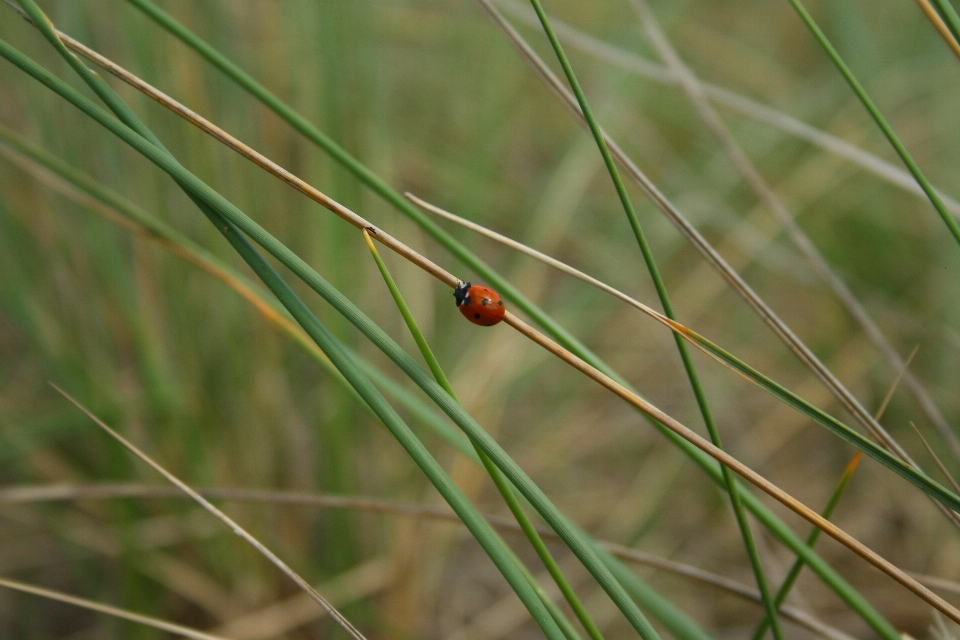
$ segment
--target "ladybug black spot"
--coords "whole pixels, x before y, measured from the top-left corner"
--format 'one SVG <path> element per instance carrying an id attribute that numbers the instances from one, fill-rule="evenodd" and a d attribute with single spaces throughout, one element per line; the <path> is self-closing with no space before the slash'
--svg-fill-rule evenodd
<path id="1" fill-rule="evenodd" d="M 475 313 L 474 316 L 477 320 L 478 319 L 480 318 L 480 314 L 479 313 Z"/>
<path id="2" fill-rule="evenodd" d="M 490 302 L 490 300 L 486 298 L 482 300 L 481 304 L 485 306 Z"/>
<path id="3" fill-rule="evenodd" d="M 503 302 L 502 300 L 498 302 L 498 306 L 503 306 Z"/>

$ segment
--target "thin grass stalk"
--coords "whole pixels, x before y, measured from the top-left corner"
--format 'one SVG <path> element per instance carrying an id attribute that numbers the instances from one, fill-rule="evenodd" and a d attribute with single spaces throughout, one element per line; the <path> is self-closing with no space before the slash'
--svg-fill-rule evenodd
<path id="1" fill-rule="evenodd" d="M 851 459 L 841 476 L 838 484 L 821 513 L 824 519 L 829 519 L 836 507 L 847 485 L 852 478 L 862 456 L 862 451 L 858 450 Z M 802 558 L 798 557 L 790 568 L 775 597 L 775 601 L 778 607 L 782 605 L 799 576 L 805 564 Z M 875 417 L 879 421 L 884 413 L 908 367 L 919 349 L 919 344 L 909 356 L 896 379 L 892 383 L 876 412 Z M 758 626 L 751 640 L 762 640 L 769 622 L 764 618 Z M 807 537 L 807 545 L 813 548 L 823 530 L 815 527 Z"/>
<path id="2" fill-rule="evenodd" d="M 838 483 L 821 514 L 825 519 L 829 519 L 837 505 L 862 456 L 862 451 L 857 451 L 851 459 L 844 471 Z M 799 576 L 805 564 L 802 558 L 797 558 L 789 570 L 774 598 L 775 605 L 779 608 L 783 603 Z M 753 635 L 751 640 L 762 640 L 769 625 L 769 619 L 764 616 Z M 810 548 L 814 547 L 823 529 L 815 527 L 808 536 L 806 543 Z"/>
<path id="3" fill-rule="evenodd" d="M 0 54 L 81 109 L 174 177 L 189 184 L 205 201 L 216 205 L 218 211 L 238 225 L 332 304 L 392 359 L 462 428 L 477 442 L 580 558 L 622 609 L 635 606 L 604 567 L 597 568 L 596 556 L 576 533 L 574 527 L 488 434 L 467 414 L 397 345 L 348 300 L 293 253 L 225 199 L 165 154 L 61 81 L 50 74 L 4 42 L 0 40 Z M 734 469 L 741 475 L 810 521 L 825 528 L 828 533 L 909 589 L 953 619 L 960 620 L 960 612 L 885 560 L 753 471 L 611 379 L 567 352 L 567 361 L 658 421 L 676 436 Z M 563 349 L 524 323 L 507 313 L 507 319 L 526 335 L 557 355 L 565 355 Z M 833 578 L 844 599 L 858 603 L 858 610 L 869 617 L 869 608 L 859 595 Z M 823 562 L 794 537 L 789 544 L 802 553 L 806 553 L 820 563 L 821 571 L 828 572 Z M 791 539 L 792 533 L 774 518 L 768 517 L 768 521 L 782 532 L 778 535 Z M 881 618 L 872 620 L 881 630 L 885 627 Z"/>
<path id="4" fill-rule="evenodd" d="M 454 222 L 532 257 L 557 270 L 577 278 L 627 303 L 670 329 L 679 337 L 689 342 L 714 359 L 737 373 L 783 402 L 799 410 L 819 424 L 840 435 L 835 424 L 836 419 L 756 370 L 741 360 L 705 338 L 693 330 L 669 318 L 622 292 L 562 262 L 517 241 L 437 207 L 407 192 L 406 197 L 424 209 Z M 886 451 L 862 436 L 845 424 L 843 439 L 851 436 L 850 442 L 878 460 L 883 457 L 891 464 L 895 464 L 904 470 L 909 468 Z M 891 389 L 891 393 L 905 373 L 917 350 L 915 348 L 903 365 Z M 883 409 L 890 400 L 889 393 L 883 403 Z"/>
<path id="5" fill-rule="evenodd" d="M 779 131 L 799 138 L 817 147 L 850 161 L 885 181 L 910 193 L 926 198 L 925 194 L 909 172 L 845 140 L 791 116 L 786 113 L 719 85 L 703 81 L 701 84 L 705 95 L 711 102 L 754 120 L 770 125 Z M 665 66 L 594 37 L 554 17 L 551 22 L 561 42 L 590 56 L 636 75 L 664 84 L 673 85 L 679 84 L 679 79 Z M 540 24 L 535 12 L 519 0 L 497 0 L 496 4 L 521 22 L 539 30 Z M 937 192 L 951 213 L 960 216 L 960 203 L 938 188 Z"/>
<path id="6" fill-rule="evenodd" d="M 244 540 L 293 581 L 326 611 L 355 640 L 366 640 L 364 636 L 331 604 L 305 580 L 258 540 L 202 496 L 157 463 L 101 420 L 83 405 L 52 382 L 52 387 L 85 414 L 103 430 L 183 492 L 226 525 L 238 536 Z"/>
<path id="7" fill-rule="evenodd" d="M 524 510 L 507 479 L 476 443 L 472 443 L 481 462 L 497 488 L 521 529 L 587 633 L 594 640 L 603 640 L 602 634 L 586 610 Z M 437 383 L 459 404 L 457 395 L 415 320 L 398 287 L 367 231 L 363 229 L 363 237 L 391 294 L 406 324 Z M 544 594 L 537 580 L 518 559 L 517 561 L 538 593 Z M 555 617 L 566 617 L 556 608 L 551 610 Z M 549 608 L 553 601 L 546 597 L 545 605 Z"/>
<path id="8" fill-rule="evenodd" d="M 211 634 L 163 620 L 131 612 L 120 608 L 83 598 L 21 582 L 0 578 L 0 586 L 9 589 L 72 605 L 78 607 L 150 627 L 184 638 L 188 638 L 192 640 L 230 640 L 226 637 Z"/>
<path id="9" fill-rule="evenodd" d="M 672 320 L 676 320 L 674 309 L 657 264 L 615 162 L 611 154 L 601 129 L 591 109 L 574 71 L 547 17 L 539 0 L 530 0 L 557 58 L 577 99 L 582 113 L 595 140 L 638 244 L 648 271 L 666 316 Z M 721 469 L 725 485 L 755 579 L 770 620 L 775 640 L 782 640 L 782 632 L 750 525 L 745 515 L 732 472 L 724 465 Z M 686 344 L 680 336 L 673 334 L 674 339 L 699 409 L 712 443 L 722 450 L 722 441 L 708 404 L 706 396 Z"/>
<path id="10" fill-rule="evenodd" d="M 960 42 L 960 16 L 949 0 L 933 0 L 940 14 L 947 24 L 955 40 Z"/>
<path id="11" fill-rule="evenodd" d="M 335 494 L 324 494 L 232 488 L 196 488 L 197 492 L 209 499 L 271 505 L 291 505 L 351 509 L 453 523 L 463 526 L 456 514 L 448 509 L 431 505 L 402 503 L 372 498 Z M 99 483 L 92 485 L 49 485 L 17 486 L 0 489 L 0 504 L 28 504 L 53 501 L 141 498 L 185 498 L 184 494 L 176 488 L 152 485 Z M 619 558 L 635 564 L 665 571 L 711 587 L 762 606 L 760 595 L 755 589 L 744 584 L 694 566 L 636 550 L 606 541 L 598 541 L 604 549 Z M 783 617 L 831 640 L 853 640 L 850 636 L 791 606 L 783 606 L 779 609 Z M 522 534 L 522 530 L 514 519 L 489 515 L 484 517 L 496 530 Z M 932 581 L 944 590 L 960 591 L 960 584 L 916 573 L 917 578 L 924 581 Z M 558 540 L 556 534 L 547 528 L 537 527 L 538 533 L 545 538 Z"/>
<path id="12" fill-rule="evenodd" d="M 231 222 L 221 216 L 215 208 L 220 196 L 204 184 L 207 199 L 197 195 L 197 186 L 203 184 L 180 165 L 162 146 L 156 146 L 127 125 L 137 125 L 150 138 L 156 139 L 149 130 L 103 80 L 91 72 L 61 44 L 52 25 L 31 0 L 19 0 L 34 22 L 95 92 L 120 115 L 124 113 L 129 124 L 113 121 L 155 157 L 174 171 L 168 171 L 283 304 L 397 438 L 415 461 L 456 511 L 470 522 L 468 526 L 549 639 L 558 640 L 565 638 L 554 620 L 512 561 L 502 542 L 480 516 L 380 393 L 333 337 Z M 88 114 L 97 113 L 105 123 L 111 118 L 98 107 L 84 99 Z M 6 58 L 11 53 L 19 53 L 0 40 Z M 58 79 L 49 76 L 47 84 Z"/>
<path id="13" fill-rule="evenodd" d="M 837 298 L 898 373 L 905 376 L 907 385 L 920 406 L 948 444 L 956 457 L 960 461 L 960 442 L 925 388 L 906 368 L 903 360 L 854 294 L 832 268 L 816 246 L 802 229 L 738 143 L 716 111 L 706 99 L 703 85 L 682 59 L 660 26 L 647 0 L 632 0 L 632 4 L 650 40 L 662 58 L 677 77 L 681 86 L 707 126 L 727 154 L 734 166 L 784 228 L 796 247 L 835 294 Z"/>
<path id="14" fill-rule="evenodd" d="M 149 0 L 127 0 L 134 6 L 197 52 L 284 120 L 302 135 L 325 151 L 369 188 L 414 222 L 462 262 L 479 275 L 502 295 L 548 331 L 553 338 L 598 368 L 605 367 L 602 361 L 574 336 L 519 291 L 516 287 L 421 212 L 404 200 L 402 196 L 345 149 L 307 120 L 225 56 L 198 36 L 190 31 Z"/>
<path id="15" fill-rule="evenodd" d="M 559 341 L 578 355 L 618 381 L 623 379 L 521 294 L 505 280 L 440 228 L 400 201 L 398 194 L 343 149 L 216 50 L 147 0 L 130 0 L 134 4 L 171 33 L 193 48 L 313 142 L 323 148 L 368 186 L 416 222 L 450 251 L 496 286 L 507 299 L 511 300 L 543 326 Z M 784 523 L 748 492 L 743 497 L 752 512 L 796 553 L 805 554 L 817 573 L 886 640 L 898 640 L 899 636 L 894 628 L 828 565 L 808 548 Z M 772 317 L 775 330 L 791 345 L 789 338 L 797 339 L 757 297 L 690 224 L 668 205 L 665 210 L 676 215 L 672 218 L 739 291 L 749 291 L 748 302 L 766 318 Z M 647 416 L 655 426 L 697 463 L 715 482 L 722 483 L 722 477 L 714 460 L 654 418 Z M 615 144 L 611 148 L 618 161 L 629 169 L 632 176 L 647 188 L 645 178 Z M 633 595 L 645 601 L 645 606 L 660 608 L 665 602 L 659 595 L 648 589 L 640 591 L 633 589 Z M 509 33 L 513 30 L 486 1 L 481 0 L 481 5 Z M 686 620 L 674 610 L 663 610 L 665 624 L 678 624 Z M 845 406 L 858 406 L 855 400 L 837 392 Z M 800 353 L 805 362 L 819 363 L 810 351 Z M 822 373 L 829 383 L 840 384 L 828 372 Z M 523 42 L 514 32 L 513 42 Z M 635 575 L 631 585 L 641 584 Z M 667 203 L 661 195 L 657 202 Z M 617 567 L 618 573 L 622 574 L 625 568 Z"/>
<path id="16" fill-rule="evenodd" d="M 764 320 L 793 353 L 827 386 L 845 408 L 878 440 L 893 448 L 903 459 L 909 459 L 882 427 L 854 396 L 725 260 L 691 223 L 659 190 L 653 183 L 610 137 L 604 134 L 612 155 L 655 204 L 731 286 Z M 586 122 L 574 96 L 521 36 L 488 0 L 476 0 L 520 54 L 585 127 Z"/>
<path id="17" fill-rule="evenodd" d="M 449 415 L 476 440 L 578 557 L 644 639 L 658 637 L 634 602 L 598 557 L 594 549 L 540 489 L 474 420 L 393 341 L 354 305 L 295 254 L 214 190 L 194 176 L 173 158 L 51 74 L 5 42 L 0 39 L 0 54 L 62 96 L 140 152 L 206 203 L 230 225 L 218 227 L 239 252 L 245 242 L 231 225 L 236 224 L 332 304 L 404 370 Z M 299 313 L 309 311 L 297 297 L 280 299 L 303 327 Z M 387 418 L 399 418 L 374 387 L 375 409 L 392 412 Z M 250 264 L 262 279 L 276 273 L 260 258 L 261 264 Z M 534 596 L 527 606 L 536 605 L 535 620 L 544 622 L 542 603 Z M 316 340 L 324 341 L 329 334 L 321 324 L 316 335 L 310 334 Z M 319 344 L 349 380 L 349 376 L 339 362 L 323 344 Z M 350 382 L 363 394 L 366 389 L 357 386 L 370 381 L 365 377 Z M 526 598 L 533 593 L 525 581 L 520 580 Z M 427 455 L 421 444 L 411 455 Z M 345 357 L 337 342 L 334 346 L 338 358 Z M 511 585 L 517 590 L 516 575 L 510 575 Z M 556 629 L 553 619 L 546 613 L 546 620 Z M 304 307 L 295 313 L 292 307 L 298 304 Z M 268 283 L 275 296 L 280 294 Z M 309 332 L 316 327 L 303 326 Z M 251 256 L 241 254 L 246 260 Z"/>
<path id="18" fill-rule="evenodd" d="M 943 202 L 925 176 L 920 168 L 875 104 L 816 22 L 806 9 L 800 0 L 788 0 L 808 29 L 819 43 L 852 89 L 925 193 L 955 239 L 960 245 L 960 225 L 947 210 Z"/>
<path id="19" fill-rule="evenodd" d="M 153 240 L 223 282 L 246 300 L 272 324 L 291 339 L 324 368 L 364 410 L 376 417 L 370 408 L 319 348 L 276 300 L 233 268 L 183 234 L 148 213 L 119 194 L 100 184 L 85 174 L 0 125 L 0 154 L 10 149 L 28 159 L 20 165 L 28 171 L 33 170 L 26 162 L 32 161 L 69 185 L 58 189 L 65 195 L 135 233 Z M 466 456 L 476 458 L 476 454 L 466 437 L 433 408 L 395 382 L 377 367 L 348 347 L 344 347 L 379 388 Z M 79 195 L 72 187 L 80 190 Z"/>
<path id="20" fill-rule="evenodd" d="M 628 583 L 631 594 L 656 615 L 659 620 L 678 637 L 696 640 L 710 640 L 709 636 L 667 600 L 660 596 L 615 558 L 591 542 L 604 561 L 620 580 Z M 345 347 L 377 385 L 396 398 L 409 410 L 465 455 L 480 462 L 470 442 L 460 431 L 454 430 L 428 406 L 353 352 Z M 292 324 L 283 310 L 277 304 L 258 297 L 252 288 L 243 285 L 245 278 L 226 266 L 222 269 L 214 268 L 186 252 L 176 251 L 223 280 L 247 299 L 270 320 L 274 321 L 311 355 L 332 367 L 325 355 L 302 330 Z M 63 163 L 14 136 L 11 139 L 17 149 L 23 148 L 27 155 L 97 198 L 103 198 L 105 193 L 107 203 L 126 215 L 125 210 L 137 208 L 119 196 L 103 188 Z M 154 221 L 162 232 L 165 225 L 158 221 Z M 0 127 L 0 141 L 4 140 L 4 130 Z M 343 376 L 334 368 L 333 372 L 341 380 Z M 133 218 L 148 216 L 142 212 Z M 585 532 L 580 531 L 580 535 L 589 538 Z M 363 402 L 365 409 L 371 409 Z"/>
<path id="21" fill-rule="evenodd" d="M 960 44 L 954 31 L 944 20 L 944 12 L 936 10 L 929 0 L 915 0 L 922 11 L 948 46 L 959 59 L 960 57 Z"/>
<path id="22" fill-rule="evenodd" d="M 951 485 L 955 491 L 960 492 L 960 486 L 950 473 L 924 437 L 920 431 L 912 421 L 910 421 L 910 425 L 917 436 L 945 478 Z"/>

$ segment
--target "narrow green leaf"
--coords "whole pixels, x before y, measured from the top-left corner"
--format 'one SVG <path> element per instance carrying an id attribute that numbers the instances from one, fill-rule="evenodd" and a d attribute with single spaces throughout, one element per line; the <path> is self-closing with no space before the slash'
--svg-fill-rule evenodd
<path id="1" fill-rule="evenodd" d="M 514 493 L 507 479 L 477 445 L 473 443 L 480 460 L 529 541 L 584 628 L 593 640 L 603 640 L 603 636 L 581 602 L 548 549 Z M 435 379 L 454 400 L 460 403 L 448 379 L 410 311 L 368 232 L 363 230 L 363 236 L 389 290 Z M 534 578 L 518 560 L 535 589 L 539 587 Z M 557 609 L 552 611 L 555 617 L 563 614 Z M 553 603 L 548 598 L 544 604 L 549 608 Z"/>
<path id="2" fill-rule="evenodd" d="M 256 299 L 255 306 L 266 305 L 276 314 L 292 321 L 284 308 L 260 286 L 186 236 L 117 193 L 79 170 L 0 125 L 0 142 L 40 165 L 129 220 L 138 229 L 157 239 L 162 240 L 162 244 L 225 282 L 248 300 Z M 462 432 L 451 426 L 447 418 L 384 373 L 374 365 L 348 347 L 344 347 L 378 388 L 465 455 L 479 461 L 471 444 Z M 371 411 L 369 407 L 309 337 L 298 331 L 291 331 L 292 325 L 286 321 L 276 325 L 321 365 L 366 411 Z"/>
<path id="3" fill-rule="evenodd" d="M 955 240 L 960 244 L 960 225 L 948 210 L 930 183 L 875 104 L 823 32 L 803 5 L 800 0 L 789 0 L 801 19 L 826 52 L 890 143 L 940 215 Z"/>
<path id="4" fill-rule="evenodd" d="M 532 5 L 559 61 L 602 156 L 640 250 L 666 316 L 674 321 L 676 317 L 670 298 L 656 262 L 622 178 L 598 123 L 573 69 L 552 26 L 539 0 L 531 0 Z M 750 526 L 745 514 L 732 471 L 722 465 L 723 479 L 754 575 L 775 640 L 782 640 L 782 634 L 777 613 Z M 674 339 L 701 414 L 713 444 L 722 450 L 722 441 L 708 404 L 706 396 L 685 341 L 678 334 L 674 334 Z"/>
<path id="5" fill-rule="evenodd" d="M 195 50 L 307 138 L 325 150 L 372 190 L 413 220 L 445 247 L 537 322 L 557 341 L 590 364 L 632 390 L 629 384 L 612 369 L 476 256 L 407 202 L 398 193 L 326 135 L 265 88 L 230 60 L 148 0 L 128 0 L 173 35 Z M 900 640 L 898 632 L 848 583 L 816 554 L 807 548 L 799 537 L 738 482 L 738 489 L 748 509 L 783 542 L 795 552 L 804 556 L 817 575 L 828 585 L 885 640 Z M 674 633 L 683 638 L 703 632 L 676 608 L 661 608 L 664 600 L 648 587 L 642 590 L 632 588 L 632 594 Z M 722 486 L 723 477 L 715 460 L 655 420 L 645 417 L 654 427 L 702 468 L 714 481 Z M 684 625 L 669 626 L 683 619 Z M 644 585 L 638 578 L 632 585 Z M 620 568 L 629 571 L 623 564 L 617 564 Z"/>
<path id="6" fill-rule="evenodd" d="M 463 494 L 350 356 L 293 291 L 234 225 L 232 221 L 221 215 L 223 210 L 249 220 L 244 214 L 184 168 L 168 153 L 110 115 L 0 39 L 0 54 L 83 110 L 169 173 L 196 201 L 204 213 L 322 350 L 396 438 L 465 524 L 503 575 L 547 637 L 553 640 L 568 640 L 514 562 L 509 551 L 498 536 Z M 89 84 L 110 104 L 124 104 L 108 85 L 97 83 L 95 79 Z M 30 0 L 21 0 L 37 25 L 52 31 L 52 26 Z M 130 119 L 145 131 L 150 132 L 129 109 L 117 108 L 122 113 L 127 110 Z M 82 69 L 74 67 L 83 78 L 89 81 L 92 74 L 81 64 Z"/>
<path id="7" fill-rule="evenodd" d="M 66 99 L 145 156 L 206 204 L 227 224 L 217 226 L 231 242 L 238 236 L 232 225 L 236 226 L 279 260 L 331 304 L 389 357 L 429 395 L 433 401 L 467 433 L 507 476 L 581 561 L 637 630 L 646 638 L 658 637 L 628 594 L 600 560 L 594 549 L 538 487 L 490 436 L 398 345 L 352 303 L 300 258 L 226 199 L 187 170 L 174 159 L 4 41 L 0 40 L 0 54 Z M 512 564 L 506 563 L 500 571 L 510 570 L 508 579 L 541 625 L 547 623 L 560 634 L 554 622 Z M 348 379 L 339 362 L 327 353 Z M 265 263 L 259 267 L 270 267 Z"/>
<path id="8" fill-rule="evenodd" d="M 938 12 L 941 16 L 955 39 L 960 43 L 960 16 L 949 0 L 932 0 Z"/>
<path id="9" fill-rule="evenodd" d="M 857 451 L 848 464 L 821 514 L 826 519 L 830 518 L 860 461 L 862 455 L 862 451 Z M 774 598 L 775 606 L 779 608 L 791 590 L 805 565 L 803 558 L 798 557 L 788 572 Z M 758 626 L 751 640 L 762 640 L 769 625 L 769 619 L 765 617 Z M 808 547 L 813 548 L 822 532 L 819 527 L 814 527 L 806 541 Z"/>

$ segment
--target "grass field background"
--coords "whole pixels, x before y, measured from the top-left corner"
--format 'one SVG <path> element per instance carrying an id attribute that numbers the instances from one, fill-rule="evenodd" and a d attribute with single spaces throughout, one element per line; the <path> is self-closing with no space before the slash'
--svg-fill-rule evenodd
<path id="1" fill-rule="evenodd" d="M 47 385 L 60 385 L 190 485 L 349 494 L 439 507 L 443 502 L 403 450 L 333 377 L 229 287 L 152 240 L 129 232 L 0 144 L 0 482 L 5 486 L 161 481 Z M 328 134 L 389 183 L 563 260 L 659 309 L 655 292 L 594 141 L 516 53 L 474 1 L 386 0 L 252 2 L 176 0 L 161 5 Z M 459 317 L 450 290 L 388 251 L 383 256 L 463 404 L 567 515 L 595 536 L 753 584 L 753 575 L 726 495 L 629 406 L 507 327 L 478 328 Z M 737 172 L 681 89 L 631 72 L 636 57 L 661 63 L 628 1 L 549 0 L 549 16 L 609 46 L 621 65 L 560 34 L 601 125 L 870 411 L 876 411 L 897 375 Z M 187 499 L 153 498 L 0 503 L 0 574 L 231 637 L 347 637 L 265 561 Z M 919 347 L 910 368 L 952 426 L 959 422 L 960 250 L 928 201 L 845 159 L 747 115 L 718 107 L 727 127 L 840 278 L 850 287 L 903 358 Z M 226 502 L 224 508 L 320 590 L 371 638 L 527 638 L 541 634 L 476 542 L 457 524 L 359 509 Z M 478 281 L 476 274 L 229 79 L 124 1 L 55 1 L 40 4 L 59 29 L 121 64 L 463 279 Z M 788 114 L 901 167 L 886 140 L 786 0 L 732 2 L 653 2 L 653 10 L 677 51 L 699 77 Z M 960 64 L 912 1 L 871 2 L 810 2 L 808 6 L 931 180 L 944 193 L 958 195 Z M 412 353 L 421 358 L 358 231 L 127 86 L 108 80 L 181 162 L 287 244 Z M 512 282 L 659 407 L 701 433 L 704 426 L 669 332 L 613 298 L 443 220 L 440 224 Z M 0 66 L 0 124 L 73 165 L 249 275 L 248 269 L 169 177 L 37 82 L 4 61 Z M 735 456 L 819 511 L 855 449 L 697 351 L 693 355 L 726 446 Z M 854 420 L 632 183 L 628 188 L 682 322 L 849 424 Z M 865 458 L 833 517 L 840 526 L 906 571 L 960 579 L 958 533 L 919 491 Z M 163 633 L 32 596 L 0 590 L 0 636 L 12 638 L 161 638 Z M 717 638 L 747 638 L 764 613 L 761 607 L 684 577 L 640 567 L 637 572 Z M 933 635 L 931 608 L 826 537 L 817 549 L 898 629 L 920 639 Z M 401 412 L 469 498 L 486 514 L 511 515 L 485 473 L 402 407 Z M 899 385 L 881 422 L 933 478 L 942 479 L 908 422 L 914 421 L 952 472 L 959 464 L 909 393 Z M 857 638 L 873 632 L 808 571 L 788 602 Z M 287 279 L 334 334 L 419 398 L 426 398 L 366 339 L 302 283 Z M 568 551 L 550 546 L 607 638 L 629 637 L 630 627 Z M 0 36 L 92 97 L 48 42 L 7 7 L 0 7 Z M 527 3 L 497 4 L 554 69 L 555 58 Z M 778 585 L 794 556 L 753 522 L 770 583 Z M 288 607 L 258 630 L 238 618 L 275 605 Z M 536 575 L 543 569 L 520 535 L 504 534 Z M 804 537 L 810 526 L 766 497 L 762 499 Z M 813 637 L 785 622 L 786 637 Z"/>

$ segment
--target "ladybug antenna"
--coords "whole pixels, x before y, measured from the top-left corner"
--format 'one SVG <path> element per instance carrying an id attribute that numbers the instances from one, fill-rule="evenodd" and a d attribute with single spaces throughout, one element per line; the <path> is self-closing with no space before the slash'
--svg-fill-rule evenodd
<path id="1" fill-rule="evenodd" d="M 469 290 L 472 285 L 470 282 L 464 282 L 462 280 L 454 290 L 453 294 L 455 298 L 457 306 L 461 306 L 464 302 L 468 295 Z"/>

